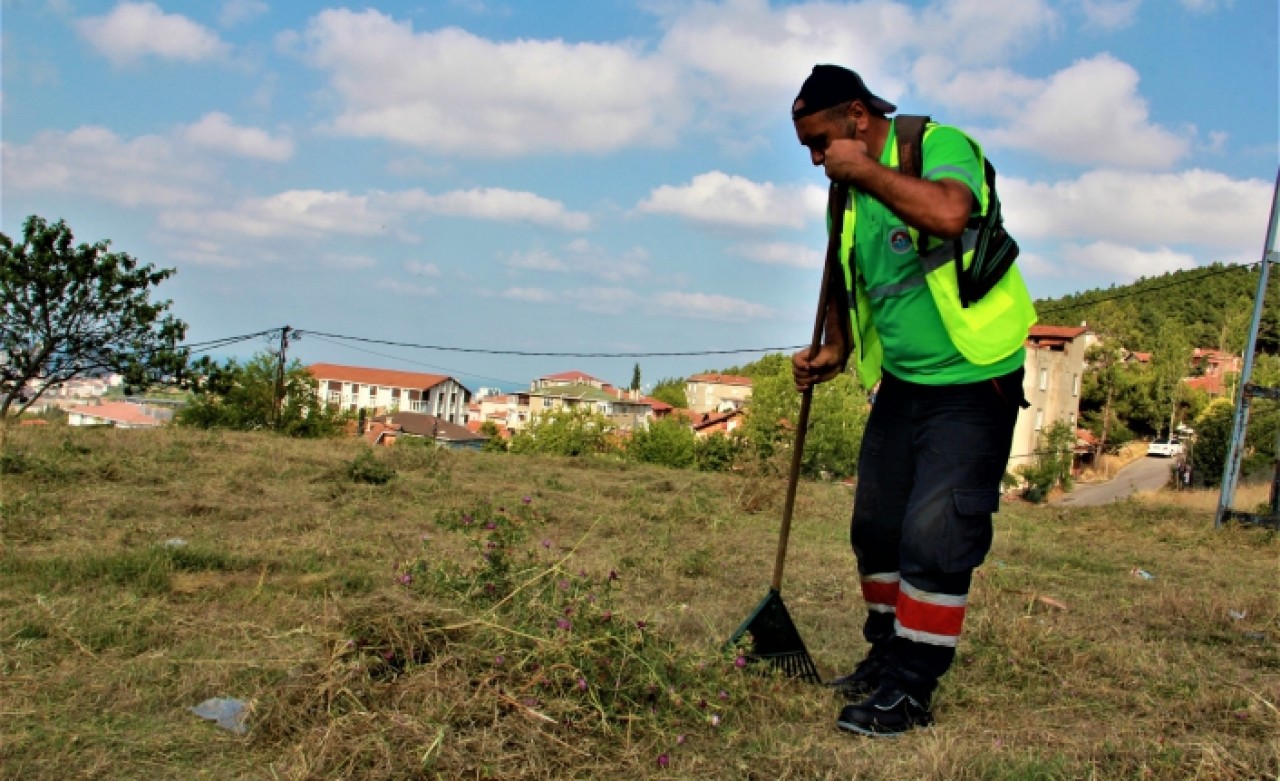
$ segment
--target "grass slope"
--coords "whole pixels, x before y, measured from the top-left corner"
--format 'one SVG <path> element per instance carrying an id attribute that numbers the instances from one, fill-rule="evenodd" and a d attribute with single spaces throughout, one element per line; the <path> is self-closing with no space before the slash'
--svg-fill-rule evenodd
<path id="1" fill-rule="evenodd" d="M 1006 505 L 998 516 L 996 546 L 976 579 L 959 659 L 934 700 L 938 726 L 889 742 L 853 738 L 833 728 L 839 703 L 830 692 L 741 669 L 720 645 L 765 593 L 772 566 L 783 480 L 778 474 L 710 475 L 590 460 L 437 452 L 407 447 L 366 455 L 351 441 L 299 442 L 266 435 L 47 428 L 14 430 L 0 468 L 0 776 L 9 778 L 736 779 L 1258 779 L 1280 774 L 1280 609 L 1277 604 L 1277 538 L 1258 529 L 1215 529 L 1205 511 L 1152 499 L 1091 510 Z M 837 484 L 806 484 L 800 489 L 784 588 L 790 608 L 824 676 L 843 672 L 859 658 L 861 611 L 847 533 L 850 492 Z M 250 701 L 249 734 L 237 737 L 187 710 L 211 696 Z"/>

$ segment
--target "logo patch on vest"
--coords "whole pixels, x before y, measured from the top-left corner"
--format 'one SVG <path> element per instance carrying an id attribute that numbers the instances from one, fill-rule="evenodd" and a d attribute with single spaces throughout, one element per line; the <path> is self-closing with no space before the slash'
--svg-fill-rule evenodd
<path id="1" fill-rule="evenodd" d="M 912 244 L 909 232 L 904 228 L 898 228 L 891 231 L 888 237 L 888 243 L 891 251 L 897 254 L 904 254 L 908 252 L 912 249 Z"/>

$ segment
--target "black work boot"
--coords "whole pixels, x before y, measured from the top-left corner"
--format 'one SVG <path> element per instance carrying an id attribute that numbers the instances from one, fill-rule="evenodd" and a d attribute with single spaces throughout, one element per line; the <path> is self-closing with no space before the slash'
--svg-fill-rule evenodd
<path id="1" fill-rule="evenodd" d="M 836 691 L 851 702 L 859 702 L 867 698 L 880 687 L 882 674 L 888 664 L 886 656 L 873 649 L 863 661 L 858 664 L 850 674 L 831 680 L 826 685 Z"/>
<path id="2" fill-rule="evenodd" d="M 904 690 L 895 681 L 886 681 L 865 701 L 843 707 L 836 724 L 840 729 L 874 737 L 897 736 L 914 728 L 929 726 L 933 721 L 928 697 L 918 698 Z"/>

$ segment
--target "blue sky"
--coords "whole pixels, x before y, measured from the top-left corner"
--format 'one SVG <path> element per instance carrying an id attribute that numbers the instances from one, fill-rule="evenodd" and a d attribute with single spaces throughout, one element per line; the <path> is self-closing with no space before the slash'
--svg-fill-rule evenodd
<path id="1" fill-rule="evenodd" d="M 69 0 L 3 0 L 3 158 L 0 230 L 16 237 L 27 214 L 66 220 L 81 241 L 112 240 L 115 249 L 179 272 L 161 288 L 196 343 L 280 326 L 380 340 L 476 349 L 566 353 L 699 352 L 803 344 L 811 332 L 821 262 L 825 181 L 793 137 L 788 105 L 813 63 L 838 62 L 860 71 L 872 89 L 909 113 L 927 113 L 975 134 L 997 166 L 1009 227 L 1023 246 L 1023 269 L 1035 296 L 1054 296 L 1216 262 L 1251 263 L 1261 258 L 1278 153 L 1277 4 L 1271 0 L 880 0 L 795 3 L 737 0 L 693 3 L 656 0 L 540 3 L 493 0 L 378 1 L 369 7 L 245 0 L 200 3 Z M 305 334 L 292 351 L 300 359 L 447 373 L 470 385 L 522 386 L 537 376 L 575 368 L 623 385 L 638 361 L 646 382 L 749 361 L 759 353 L 655 358 L 516 357 L 346 343 Z M 266 345 L 254 340 L 219 354 L 246 357 Z"/>

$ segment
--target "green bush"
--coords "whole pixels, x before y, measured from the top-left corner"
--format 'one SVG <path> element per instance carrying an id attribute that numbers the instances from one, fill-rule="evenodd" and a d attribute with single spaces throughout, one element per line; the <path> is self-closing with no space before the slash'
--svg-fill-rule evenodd
<path id="1" fill-rule="evenodd" d="M 626 453 L 629 458 L 637 461 L 679 468 L 689 468 L 694 466 L 696 461 L 696 436 L 688 424 L 681 418 L 671 417 L 651 422 L 647 428 L 634 431 L 626 445 Z"/>
<path id="2" fill-rule="evenodd" d="M 610 452 L 615 449 L 611 436 L 615 427 L 604 415 L 584 410 L 560 410 L 539 416 L 526 428 L 514 435 L 509 449 L 514 453 L 536 453 L 575 456 Z"/>
<path id="3" fill-rule="evenodd" d="M 353 482 L 380 485 L 388 483 L 396 474 L 396 470 L 378 458 L 371 449 L 365 449 L 348 465 L 348 476 Z"/>

